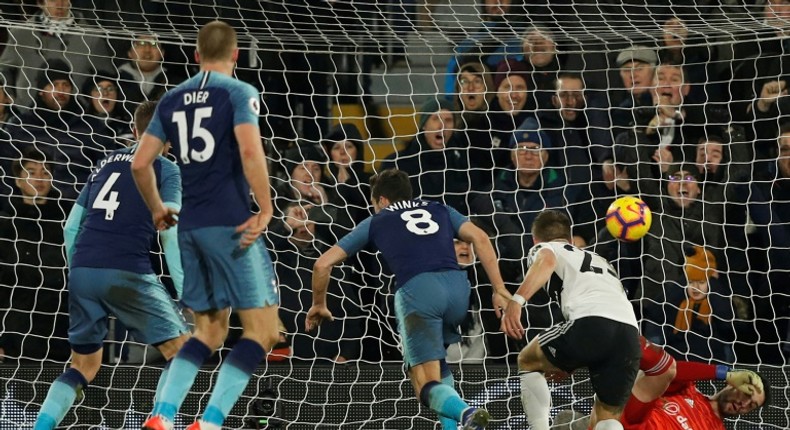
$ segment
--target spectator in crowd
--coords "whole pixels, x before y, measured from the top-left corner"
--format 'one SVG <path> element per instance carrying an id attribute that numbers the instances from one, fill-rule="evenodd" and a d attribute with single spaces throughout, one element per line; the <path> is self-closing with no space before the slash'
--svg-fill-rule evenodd
<path id="1" fill-rule="evenodd" d="M 686 70 L 682 65 L 667 63 L 663 63 L 656 68 L 656 87 L 653 92 L 654 115 L 647 124 L 646 134 L 658 142 L 659 147 L 653 159 L 685 162 L 695 160 L 696 143 L 705 133 L 704 126 L 706 122 L 705 115 L 700 105 L 688 103 L 688 96 L 691 87 L 687 78 Z"/>
<path id="2" fill-rule="evenodd" d="M 720 227 L 722 223 L 722 214 L 714 210 L 700 200 L 701 191 L 698 171 L 694 165 L 675 163 L 670 167 L 666 176 L 666 186 L 662 193 L 665 197 L 662 205 L 650 206 L 653 213 L 652 224 L 647 236 L 643 238 L 644 246 L 643 262 L 644 266 L 644 275 L 640 291 L 635 295 L 640 301 L 644 318 L 643 334 L 650 339 L 660 336 L 660 325 L 664 316 L 660 305 L 667 301 L 664 285 L 669 282 L 680 284 L 685 283 L 684 263 L 685 263 L 684 244 L 704 246 L 716 255 L 723 247 L 723 239 Z M 723 260 L 717 256 L 718 261 Z"/>
<path id="3" fill-rule="evenodd" d="M 526 30 L 522 38 L 523 61 L 531 71 L 531 82 L 528 82 L 528 86 L 533 89 L 538 109 L 550 109 L 552 96 L 555 90 L 554 85 L 559 71 L 563 70 L 564 59 L 558 51 L 554 34 L 549 28 L 542 26 L 532 26 Z"/>
<path id="4" fill-rule="evenodd" d="M 0 195 L 5 196 L 10 195 L 13 189 L 12 170 L 11 166 L 22 154 L 16 146 L 12 144 L 11 137 L 11 132 L 14 127 L 18 127 L 18 117 L 13 109 L 13 101 L 6 90 L 5 82 L 0 74 L 0 179 Z M 4 209 L 4 203 L 0 201 L 0 212 Z"/>
<path id="5" fill-rule="evenodd" d="M 105 148 L 94 145 L 90 139 L 80 140 L 85 134 L 79 135 L 74 132 L 82 122 L 81 114 L 83 110 L 76 101 L 75 90 L 68 67 L 65 63 L 53 62 L 48 69 L 39 76 L 37 86 L 41 88 L 36 98 L 35 107 L 20 116 L 20 126 L 14 127 L 11 133 L 12 142 L 22 152 L 32 147 L 37 148 L 53 158 L 47 160 L 55 164 L 55 168 L 52 172 L 56 186 L 66 198 L 74 198 L 78 193 L 77 184 L 84 183 L 90 172 L 91 166 L 103 156 Z"/>
<path id="6" fill-rule="evenodd" d="M 469 167 L 466 153 L 456 142 L 458 138 L 455 131 L 455 120 L 451 102 L 441 99 L 429 99 L 420 107 L 419 114 L 418 133 L 404 149 L 386 157 L 381 166 L 382 170 L 396 168 L 404 172 L 409 176 L 415 195 L 430 200 L 439 200 L 465 214 L 469 213 L 467 199 L 472 186 L 468 171 Z"/>
<path id="7" fill-rule="evenodd" d="M 126 113 L 118 98 L 119 86 L 113 72 L 106 71 L 98 73 L 86 81 L 81 94 L 85 107 L 81 125 L 77 126 L 75 133 L 82 133 L 86 135 L 80 140 L 92 139 L 97 147 L 103 147 L 107 153 L 121 146 L 127 146 L 134 142 L 130 122 L 131 118 Z"/>
<path id="8" fill-rule="evenodd" d="M 341 123 L 334 127 L 323 142 L 325 152 L 329 160 L 323 173 L 323 178 L 328 187 L 333 188 L 338 198 L 333 203 L 347 210 L 354 224 L 358 223 L 370 215 L 368 208 L 370 197 L 370 175 L 365 172 L 364 143 L 357 127 L 353 124 Z"/>
<path id="9" fill-rule="evenodd" d="M 491 70 L 496 70 L 499 64 L 509 58 L 514 58 L 522 54 L 520 35 L 524 29 L 526 14 L 514 13 L 516 8 L 510 1 L 485 0 L 480 6 L 481 27 L 470 34 L 468 38 L 457 45 L 447 67 L 447 77 L 445 83 L 445 93 L 452 94 L 456 84 L 454 77 L 459 72 L 459 65 L 472 61 L 486 65 Z"/>
<path id="10" fill-rule="evenodd" d="M 27 26 L 11 27 L 8 45 L 0 57 L 0 75 L 4 76 L 12 88 L 15 104 L 22 106 L 32 106 L 42 86 L 31 87 L 31 83 L 38 83 L 38 73 L 50 67 L 53 61 L 64 61 L 69 63 L 78 88 L 96 70 L 107 70 L 112 68 L 111 58 L 105 36 L 90 28 L 82 13 L 71 9 L 71 2 L 60 0 L 37 0 L 41 11 L 30 18 Z"/>
<path id="11" fill-rule="evenodd" d="M 285 180 L 274 187 L 277 191 L 275 202 L 277 209 L 284 213 L 285 208 L 291 203 L 301 201 L 313 203 L 315 213 L 313 219 L 318 223 L 323 237 L 337 238 L 345 235 L 353 226 L 350 213 L 345 204 L 341 201 L 336 188 L 328 186 L 323 179 L 325 158 L 321 148 L 317 145 L 307 143 L 293 147 L 286 151 L 283 159 L 287 176 Z"/>
<path id="12" fill-rule="evenodd" d="M 713 360 L 728 364 L 734 361 L 730 345 L 734 334 L 731 322 L 733 317 L 733 306 L 730 300 L 731 294 L 719 280 L 716 260 L 713 253 L 703 247 L 694 245 L 686 247 L 685 267 L 686 283 L 670 283 L 666 285 L 668 302 L 664 307 L 667 320 L 664 332 L 666 341 L 661 344 L 667 345 L 676 358 L 684 360 Z"/>
<path id="13" fill-rule="evenodd" d="M 493 80 L 486 66 L 478 62 L 470 62 L 462 65 L 457 76 L 456 92 L 457 96 L 456 107 L 460 114 L 458 118 L 458 139 L 452 143 L 457 147 L 462 149 L 470 170 L 470 183 L 478 186 L 477 189 L 481 190 L 489 187 L 493 180 L 495 162 L 494 139 L 491 132 L 493 128 L 489 115 L 495 94 Z"/>
<path id="14" fill-rule="evenodd" d="M 48 359 L 64 362 L 70 357 L 70 348 L 67 339 L 68 326 L 66 281 L 65 272 L 66 263 L 63 245 L 63 223 L 69 210 L 59 193 L 52 185 L 52 167 L 42 152 L 29 150 L 14 163 L 15 193 L 10 197 L 6 212 L 0 217 L 0 308 L 6 312 L 0 328 L 0 358 L 23 361 Z"/>
<path id="15" fill-rule="evenodd" d="M 511 137 L 511 156 L 512 170 L 503 173 L 497 180 L 490 192 L 475 197 L 471 204 L 472 215 L 480 224 L 487 231 L 494 237 L 503 273 L 525 273 L 522 266 L 525 255 L 532 245 L 531 226 L 536 216 L 545 209 L 564 207 L 563 190 L 565 185 L 564 178 L 556 169 L 546 166 L 553 143 L 548 135 L 541 130 L 535 119 L 528 119 Z M 518 279 L 506 279 L 506 282 L 518 282 Z"/>
<path id="16" fill-rule="evenodd" d="M 611 150 L 611 141 L 607 123 L 595 123 L 596 117 L 589 117 L 586 105 L 585 85 L 581 74 L 562 72 L 555 82 L 555 91 L 552 97 L 552 109 L 542 111 L 539 116 L 540 123 L 550 137 L 554 146 L 549 161 L 550 165 L 562 169 L 566 177 L 566 181 L 571 187 L 565 195 L 570 204 L 587 197 L 579 192 L 584 192 L 593 179 L 600 179 L 602 174 L 597 163 L 607 158 Z"/>
<path id="17" fill-rule="evenodd" d="M 535 106 L 528 84 L 531 80 L 525 64 L 514 60 L 508 60 L 499 64 L 493 80 L 496 96 L 492 101 L 491 110 L 489 114 L 491 129 L 492 146 L 495 152 L 494 157 L 495 166 L 499 169 L 507 168 L 510 163 L 510 156 L 509 145 L 512 134 L 527 118 L 534 115 Z"/>
<path id="18" fill-rule="evenodd" d="M 623 88 L 625 95 L 617 106 L 613 106 L 611 116 L 614 136 L 636 125 L 646 125 L 655 113 L 652 91 L 654 87 L 655 75 L 655 69 L 658 62 L 658 57 L 654 49 L 643 45 L 636 45 L 621 51 L 617 56 L 615 63 L 619 70 L 619 74 L 623 83 Z"/>
<path id="19" fill-rule="evenodd" d="M 135 110 L 140 103 L 149 100 L 157 100 L 170 88 L 178 84 L 184 80 L 184 74 L 176 70 L 171 70 L 163 66 L 164 56 L 163 46 L 154 34 L 140 34 L 135 37 L 127 52 L 128 61 L 126 61 L 118 67 L 119 75 L 118 83 L 119 89 L 118 99 L 123 102 L 127 115 Z"/>
<path id="20" fill-rule="evenodd" d="M 668 63 L 682 65 L 686 71 L 686 77 L 691 85 L 689 98 L 695 101 L 726 101 L 722 95 L 726 93 L 717 79 L 710 79 L 716 75 L 714 68 L 716 64 L 715 45 L 711 46 L 706 35 L 698 35 L 690 36 L 686 22 L 681 17 L 675 16 L 666 20 L 663 26 L 662 46 L 659 51 L 660 60 L 662 64 Z"/>
<path id="21" fill-rule="evenodd" d="M 270 236 L 274 246 L 271 248 L 275 257 L 275 268 L 280 285 L 280 317 L 290 338 L 294 358 L 309 360 L 316 358 L 332 360 L 339 363 L 359 358 L 364 328 L 358 293 L 354 284 L 359 284 L 358 278 L 350 269 L 336 268 L 329 286 L 328 305 L 336 318 L 322 326 L 315 337 L 303 332 L 306 312 L 312 304 L 311 279 L 314 263 L 326 248 L 327 238 L 321 240 L 317 239 L 316 222 L 310 217 L 317 214 L 315 206 L 309 202 L 297 201 L 288 204 L 284 212 L 283 222 L 273 227 Z"/>

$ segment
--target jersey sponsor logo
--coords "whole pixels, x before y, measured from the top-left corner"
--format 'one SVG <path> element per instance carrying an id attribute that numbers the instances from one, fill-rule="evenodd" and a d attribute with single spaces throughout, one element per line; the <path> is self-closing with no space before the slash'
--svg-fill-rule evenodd
<path id="1" fill-rule="evenodd" d="M 250 110 L 256 114 L 257 116 L 260 112 L 260 104 L 258 99 L 259 98 L 253 97 L 249 99 L 249 104 Z"/>
<path id="2" fill-rule="evenodd" d="M 209 91 L 195 91 L 191 92 L 185 92 L 183 96 L 184 98 L 183 102 L 185 106 L 195 103 L 199 103 L 201 104 L 206 102 L 209 96 Z"/>
<path id="3" fill-rule="evenodd" d="M 692 408 L 694 407 L 694 400 L 689 398 L 684 398 L 685 402 Z"/>
<path id="4" fill-rule="evenodd" d="M 550 346 L 549 345 L 548 349 L 550 353 L 553 357 L 556 357 L 556 349 L 554 347 Z"/>
<path id="5" fill-rule="evenodd" d="M 674 418 L 681 428 L 685 430 L 693 430 L 689 422 L 689 419 L 683 415 L 680 414 L 682 408 L 676 403 L 671 401 L 666 403 L 662 406 L 662 410 L 668 415 Z M 690 399 L 686 399 L 687 403 Z"/>

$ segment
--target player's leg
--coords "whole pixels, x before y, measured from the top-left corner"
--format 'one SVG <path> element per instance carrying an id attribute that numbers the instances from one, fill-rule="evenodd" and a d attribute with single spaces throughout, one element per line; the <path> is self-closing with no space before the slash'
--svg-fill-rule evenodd
<path id="1" fill-rule="evenodd" d="M 592 386 L 596 395 L 590 425 L 593 430 L 623 430 L 623 425 L 620 419 L 624 409 L 631 396 L 632 388 L 639 372 L 641 353 L 640 337 L 636 327 L 602 318 L 595 318 L 590 325 L 601 335 L 595 344 L 582 342 L 580 346 L 591 355 L 592 360 L 589 366 Z M 597 350 L 593 349 L 596 344 L 600 346 Z"/>
<path id="2" fill-rule="evenodd" d="M 172 360 L 169 366 L 167 378 L 152 411 L 152 420 L 147 421 L 143 428 L 145 429 L 158 430 L 171 427 L 177 413 L 204 362 L 221 346 L 228 332 L 229 308 L 224 309 L 194 312 L 195 330 L 192 337 L 186 341 Z M 154 421 L 164 421 L 164 427 L 159 426 Z"/>
<path id="3" fill-rule="evenodd" d="M 445 328 L 463 319 L 468 305 L 468 289 L 464 297 L 456 295 L 452 289 L 463 290 L 458 286 L 462 282 L 468 284 L 465 273 L 446 272 L 444 273 L 426 273 L 419 275 L 400 288 L 396 294 L 395 308 L 404 349 L 404 360 L 409 368 L 410 377 L 416 394 L 422 403 L 434 410 L 440 416 L 448 419 L 443 425 L 451 425 L 449 420 L 462 423 L 469 429 L 482 428 L 488 423 L 488 415 L 485 410 L 472 408 L 459 396 L 453 386 L 441 382 L 444 376 L 450 375 L 449 368 L 442 371 L 442 362 L 446 354 L 446 344 L 461 341 L 456 331 L 453 339 Z"/>
<path id="4" fill-rule="evenodd" d="M 219 429 L 227 415 L 245 388 L 251 376 L 265 356 L 279 340 L 278 321 L 279 299 L 274 272 L 270 257 L 261 239 L 240 253 L 238 246 L 238 238 L 233 227 L 209 229 L 201 239 L 211 241 L 203 246 L 208 249 L 209 268 L 214 286 L 213 300 L 227 304 L 238 312 L 243 330 L 241 338 L 233 347 L 221 366 L 208 404 L 199 422 L 195 423 L 191 428 L 204 430 Z"/>
<path id="5" fill-rule="evenodd" d="M 666 391 L 676 374 L 676 360 L 659 346 L 640 336 L 640 343 L 642 355 L 640 362 L 640 372 L 631 391 L 631 395 L 621 417 L 621 421 L 627 424 L 633 424 L 642 422 L 652 409 L 655 401 Z"/>
<path id="6" fill-rule="evenodd" d="M 77 398 L 81 393 L 95 377 L 101 367 L 102 355 L 101 343 L 99 349 L 92 353 L 82 354 L 72 351 L 72 365 L 52 383 L 34 425 L 34 430 L 50 430 L 55 428 L 62 420 Z"/>
<path id="7" fill-rule="evenodd" d="M 107 313 L 100 303 L 100 298 L 105 294 L 107 285 L 112 285 L 109 281 L 115 277 L 113 273 L 102 269 L 74 268 L 69 273 L 70 292 L 69 297 L 69 314 L 70 320 L 69 341 L 72 346 L 72 365 L 54 381 L 50 387 L 34 426 L 35 430 L 51 429 L 58 425 L 80 394 L 95 377 L 101 366 L 103 340 L 107 334 Z"/>
<path id="8" fill-rule="evenodd" d="M 166 383 L 169 372 L 170 364 L 177 353 L 189 339 L 190 335 L 186 333 L 157 345 L 155 345 L 166 361 L 159 379 L 154 396 L 154 403 L 160 400 L 162 395 L 162 391 Z"/>
<path id="9" fill-rule="evenodd" d="M 260 308 L 238 310 L 243 330 L 242 336 L 225 359 L 219 370 L 216 382 L 207 406 L 202 416 L 199 428 L 203 430 L 219 429 L 230 411 L 246 387 L 252 375 L 266 355 L 279 340 L 279 331 L 276 323 L 278 315 L 278 305 L 273 305 Z"/>
<path id="10" fill-rule="evenodd" d="M 530 342 L 519 354 L 518 361 L 522 405 L 531 428 L 535 430 L 549 430 L 551 398 L 547 380 L 544 373 L 552 373 L 563 372 L 547 360 L 541 347 L 540 337 L 536 336 Z"/>

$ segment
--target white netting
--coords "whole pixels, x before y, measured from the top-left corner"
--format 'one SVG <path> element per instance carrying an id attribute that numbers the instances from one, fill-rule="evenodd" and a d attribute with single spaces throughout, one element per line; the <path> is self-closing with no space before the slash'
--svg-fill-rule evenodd
<path id="1" fill-rule="evenodd" d="M 191 54 L 198 27 L 212 18 L 225 19 L 239 31 L 238 77 L 261 89 L 264 103 L 261 119 L 279 214 L 267 234 L 281 287 L 284 340 L 265 373 L 261 371 L 230 416 L 227 426 L 254 428 L 251 418 L 270 415 L 264 402 L 272 384 L 283 428 L 433 428 L 433 415 L 418 405 L 400 369 L 391 290 L 393 279 L 377 254 L 364 252 L 335 271 L 329 293 L 337 321 L 311 336 L 301 331 L 310 301 L 310 277 L 316 256 L 369 214 L 367 177 L 384 167 L 397 167 L 409 173 L 420 195 L 445 202 L 468 214 L 493 237 L 507 284 L 514 290 L 522 278 L 532 219 L 544 208 L 563 208 L 573 217 L 576 236 L 615 264 L 641 317 L 644 333 L 683 358 L 758 366 L 774 383 L 772 406 L 726 424 L 732 428 L 788 428 L 786 377 L 790 250 L 790 131 L 781 128 L 790 109 L 788 96 L 790 7 L 779 1 L 747 6 L 735 2 L 625 3 L 598 1 L 512 2 L 504 18 L 496 2 L 399 0 L 381 1 L 146 1 L 72 0 L 73 21 L 58 25 L 41 17 L 38 5 L 0 1 L 0 69 L 7 94 L 0 94 L 0 160 L 2 201 L 0 223 L 0 342 L 6 361 L 0 368 L 0 428 L 16 428 L 32 422 L 48 386 L 68 358 L 65 270 L 62 224 L 92 165 L 107 152 L 131 142 L 130 113 L 139 102 L 159 95 L 197 70 Z M 464 344 L 449 351 L 464 397 L 477 404 L 491 402 L 495 428 L 525 428 L 515 377 L 514 357 L 524 342 L 506 341 L 491 308 L 489 284 L 478 265 L 466 266 L 475 287 Z M 88 428 L 136 428 L 149 410 L 160 362 L 156 354 L 128 338 L 116 324 L 105 355 L 108 364 L 67 423 Z M 639 194 L 654 212 L 653 227 L 645 239 L 626 245 L 601 232 L 605 210 L 617 195 Z M 572 408 L 588 413 L 593 393 L 582 374 L 553 386 L 554 412 Z M 50 166 L 53 190 L 44 204 L 30 205 L 18 198 L 21 188 L 48 181 L 36 162 L 18 161 L 35 148 Z M 561 315 L 545 294 L 528 305 L 528 338 L 557 321 Z M 186 402 L 184 424 L 206 400 L 211 373 L 206 371 Z M 538 175 L 530 170 L 542 152 L 510 150 L 514 130 L 522 130 L 519 142 L 542 143 L 546 159 Z M 350 139 L 360 161 L 347 168 L 340 161 L 343 139 Z M 701 279 L 708 278 L 708 295 L 685 289 L 689 279 Z M 41 1 L 55 13 L 63 1 Z M 58 85 L 70 79 L 72 90 Z M 43 90 L 53 85 L 60 95 Z"/>

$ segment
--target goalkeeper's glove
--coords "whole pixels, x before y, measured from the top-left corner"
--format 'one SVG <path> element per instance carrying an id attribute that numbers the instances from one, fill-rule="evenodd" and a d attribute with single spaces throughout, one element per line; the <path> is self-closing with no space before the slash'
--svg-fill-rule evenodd
<path id="1" fill-rule="evenodd" d="M 756 392 L 763 392 L 764 388 L 761 378 L 757 373 L 749 370 L 732 370 L 726 373 L 726 383 L 751 396 Z"/>

